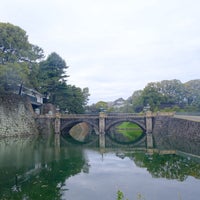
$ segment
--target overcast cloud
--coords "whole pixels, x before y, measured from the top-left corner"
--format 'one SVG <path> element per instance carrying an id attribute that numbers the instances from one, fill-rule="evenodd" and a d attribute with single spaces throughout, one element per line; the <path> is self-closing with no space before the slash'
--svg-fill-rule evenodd
<path id="1" fill-rule="evenodd" d="M 9 22 L 22 28 L 26 31 L 29 36 L 29 41 L 43 48 L 47 56 L 52 52 L 57 52 L 66 61 L 69 68 L 67 72 L 70 76 L 67 82 L 81 88 L 88 87 L 90 91 L 90 104 L 100 100 L 107 101 L 112 101 L 122 97 L 125 99 L 130 96 L 135 91 L 143 88 L 150 82 L 165 80 L 178 79 L 184 82 L 194 79 L 200 79 L 200 71 L 199 67 L 200 61 L 200 0 L 89 0 L 1 0 L 0 7 L 0 22 Z"/>

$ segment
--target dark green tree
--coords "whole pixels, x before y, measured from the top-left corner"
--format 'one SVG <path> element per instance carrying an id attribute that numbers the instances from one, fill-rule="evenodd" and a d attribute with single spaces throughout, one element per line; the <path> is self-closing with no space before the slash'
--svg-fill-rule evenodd
<path id="1" fill-rule="evenodd" d="M 42 61 L 39 65 L 38 76 L 38 87 L 39 91 L 49 96 L 50 97 L 48 101 L 51 103 L 60 107 L 61 112 L 76 113 L 82 113 L 85 111 L 85 107 L 87 103 L 89 95 L 89 89 L 87 88 L 82 89 L 78 87 L 70 85 L 67 85 L 67 80 L 68 75 L 66 75 L 66 71 L 68 67 L 65 61 L 58 54 L 54 52 L 49 55 L 46 60 Z"/>
<path id="2" fill-rule="evenodd" d="M 59 106 L 63 110 L 61 111 L 67 110 L 73 113 L 80 113 L 84 112 L 85 107 L 87 103 L 89 95 L 89 89 L 87 88 L 82 89 L 75 86 L 67 85 L 66 80 L 67 76 L 66 71 L 68 67 L 66 64 L 65 60 L 61 58 L 58 54 L 54 52 L 49 55 L 46 60 L 42 60 L 43 56 L 43 50 L 39 47 L 30 43 L 29 43 L 27 34 L 24 30 L 17 26 L 15 26 L 9 23 L 0 23 L 0 92 L 9 91 L 9 89 L 12 91 L 20 85 L 24 84 L 25 85 L 34 88 L 40 92 L 50 97 L 49 102 Z"/>
<path id="3" fill-rule="evenodd" d="M 160 82 L 154 82 L 150 83 L 142 90 L 134 92 L 134 94 L 129 99 L 131 98 L 134 111 L 138 112 L 142 111 L 142 108 L 148 104 L 151 106 L 151 110 L 154 111 L 160 110 L 173 111 L 199 111 L 200 109 L 200 81 L 199 79 L 195 80 L 192 80 L 183 84 L 180 80 L 173 79 L 175 80 L 164 80 Z"/>
<path id="4" fill-rule="evenodd" d="M 43 58 L 43 50 L 39 47 L 30 43 L 29 43 L 27 34 L 24 30 L 17 26 L 13 25 L 9 23 L 0 23 L 0 64 L 12 63 L 17 62 L 21 63 L 22 62 L 30 62 L 28 63 L 34 62 Z"/>
<path id="5" fill-rule="evenodd" d="M 165 95 L 165 103 L 170 104 L 183 105 L 185 102 L 186 92 L 184 86 L 181 82 L 182 81 L 178 80 L 174 79 L 175 80 L 164 80 L 160 82 L 157 83 L 159 89 L 159 93 L 161 93 L 164 97 Z"/>
<path id="6" fill-rule="evenodd" d="M 63 87 L 64 86 L 60 83 L 65 83 L 66 80 L 64 79 L 68 76 L 66 74 L 66 70 L 68 67 L 66 64 L 66 63 L 58 54 L 54 52 L 49 55 L 46 60 L 42 61 L 39 65 L 38 76 L 38 88 L 42 93 L 47 94 L 50 96 L 50 102 L 54 104 L 55 102 L 56 104 L 55 99 L 56 91 Z"/>
<path id="7" fill-rule="evenodd" d="M 39 60 L 43 58 L 43 50 L 37 46 L 29 43 L 28 38 L 25 31 L 19 27 L 13 25 L 9 23 L 0 23 L 0 79 L 0 86 L 1 92 L 7 91 L 8 87 L 14 86 L 23 82 L 30 85 L 30 79 L 32 70 L 36 65 Z"/>
<path id="8" fill-rule="evenodd" d="M 143 103 L 143 104 L 145 107 L 148 103 L 150 106 L 152 111 L 154 111 L 158 109 L 161 104 L 161 103 L 163 99 L 163 93 L 162 95 L 159 91 L 159 88 L 156 83 L 152 83 L 154 82 L 150 83 L 144 88 L 144 89 L 142 93 Z"/>
<path id="9" fill-rule="evenodd" d="M 132 107 L 133 105 L 133 111 L 138 113 L 143 111 L 144 105 L 143 105 L 142 90 L 138 90 L 136 91 L 135 91 L 131 97 Z"/>
<path id="10" fill-rule="evenodd" d="M 56 106 L 57 104 L 60 108 L 62 112 L 71 113 L 84 113 L 85 111 L 86 104 L 87 100 L 87 98 L 84 93 L 84 88 L 83 90 L 80 88 L 73 85 L 67 85 L 64 83 L 63 82 L 60 86 L 60 87 L 56 92 L 55 98 L 56 102 Z"/>
<path id="11" fill-rule="evenodd" d="M 195 79 L 197 80 L 192 80 L 185 83 L 184 85 L 186 92 L 187 107 L 189 111 L 200 111 L 200 79 Z"/>
<path id="12" fill-rule="evenodd" d="M 84 98 L 84 105 L 86 106 L 89 100 L 89 96 L 90 96 L 89 92 L 89 88 L 87 86 L 85 89 L 84 87 L 82 91 Z"/>

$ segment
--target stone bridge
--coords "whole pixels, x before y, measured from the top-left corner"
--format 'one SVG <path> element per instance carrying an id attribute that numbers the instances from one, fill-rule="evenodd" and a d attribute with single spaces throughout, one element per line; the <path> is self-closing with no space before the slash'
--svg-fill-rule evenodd
<path id="1" fill-rule="evenodd" d="M 149 111 L 144 114 L 126 113 L 108 113 L 101 112 L 98 114 L 69 114 L 65 115 L 61 114 L 57 114 L 55 118 L 55 133 L 69 132 L 70 129 L 74 126 L 79 123 L 84 122 L 88 123 L 91 127 L 93 127 L 96 132 L 99 136 L 99 142 L 100 146 L 105 146 L 105 137 L 104 135 L 109 131 L 111 127 L 122 122 L 131 122 L 136 124 L 146 133 L 147 141 L 147 146 L 149 147 L 153 147 L 152 131 L 153 129 L 153 120 L 155 116 L 171 116 L 175 113 L 160 113 L 154 114 Z"/>
<path id="2" fill-rule="evenodd" d="M 146 131 L 151 132 L 152 127 L 148 128 L 146 122 L 146 118 L 144 115 L 128 114 L 109 114 L 102 113 L 98 114 L 94 114 L 90 115 L 80 114 L 60 115 L 59 119 L 60 121 L 60 130 L 58 125 L 56 133 L 57 132 L 69 131 L 72 127 L 79 123 L 84 122 L 88 123 L 88 124 L 96 130 L 98 134 L 105 134 L 110 128 L 116 124 L 126 121 L 127 122 L 131 122 L 135 123 L 139 126 L 146 132 Z"/>
<path id="3" fill-rule="evenodd" d="M 200 143 L 200 116 L 180 115 L 175 115 L 175 113 L 162 113 L 160 112 L 156 113 L 146 112 L 145 114 L 141 114 L 109 113 L 90 114 L 75 114 L 63 115 L 58 113 L 55 115 L 35 115 L 36 121 L 41 130 L 46 130 L 53 125 L 55 129 L 56 136 L 59 136 L 59 133 L 63 133 L 67 132 L 74 126 L 79 123 L 84 122 L 88 123 L 95 131 L 99 138 L 99 146 L 101 147 L 108 146 L 107 139 L 109 138 L 105 136 L 114 125 L 123 122 L 131 122 L 135 123 L 143 129 L 145 135 L 136 145 L 141 143 L 142 145 L 146 145 L 147 148 L 151 148 L 155 147 L 161 149 L 178 149 L 182 151 L 193 152 L 195 149 L 196 154 L 200 155 L 199 145 Z"/>

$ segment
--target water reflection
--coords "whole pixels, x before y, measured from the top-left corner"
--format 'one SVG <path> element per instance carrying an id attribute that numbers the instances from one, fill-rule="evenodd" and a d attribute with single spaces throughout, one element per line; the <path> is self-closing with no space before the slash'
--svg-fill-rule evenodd
<path id="1" fill-rule="evenodd" d="M 145 135 L 144 130 L 141 129 L 137 124 L 130 122 L 124 122 L 115 125 L 111 127 L 107 135 L 109 136 L 111 140 L 118 142 L 116 143 L 126 144 L 133 143 L 139 141 Z"/>
<path id="2" fill-rule="evenodd" d="M 151 155 L 141 152 L 143 153 L 133 153 L 135 154 L 128 153 L 124 155 L 128 156 L 130 159 L 134 160 L 135 164 L 140 167 L 145 167 L 154 178 L 159 178 L 176 179 L 180 181 L 185 181 L 188 176 L 192 176 L 196 178 L 200 179 L 200 163 L 194 160 L 193 161 L 191 157 L 182 157 L 175 155 L 159 155 L 157 152 Z"/>
<path id="3" fill-rule="evenodd" d="M 0 141 L 0 164 L 1 162 L 0 169 L 0 189 L 0 196 L 4 199 L 60 199 L 60 189 L 64 183 L 67 178 L 81 172 L 83 168 L 87 171 L 85 166 L 87 166 L 84 157 L 82 149 L 78 148 L 74 149 L 68 148 L 62 148 L 58 149 L 54 144 L 45 140 L 32 138 L 23 138 L 19 139 L 8 139 Z"/>
<path id="4" fill-rule="evenodd" d="M 102 193 L 107 193 L 103 199 L 114 199 L 118 189 L 122 189 L 126 194 L 131 195 L 129 199 L 133 199 L 133 195 L 141 192 L 149 197 L 153 189 L 140 189 L 147 188 L 146 182 L 157 183 L 156 179 L 165 178 L 158 187 L 170 186 L 168 180 L 172 181 L 174 179 L 180 182 L 187 183 L 189 177 L 194 177 L 197 181 L 193 184 L 193 193 L 196 194 L 200 185 L 200 164 L 188 158 L 184 158 L 176 155 L 163 155 L 155 154 L 149 155 L 146 151 L 118 150 L 120 149 L 99 151 L 99 149 L 86 149 L 78 146 L 72 147 L 67 146 L 61 142 L 56 137 L 48 138 L 28 138 L 8 139 L 0 140 L 0 195 L 1 199 L 68 199 L 84 199 L 102 199 Z M 175 187 L 181 187 L 181 193 L 187 196 L 181 184 L 176 182 Z M 163 197 L 164 187 L 158 193 L 159 198 Z M 147 200 L 152 198 L 146 198 Z"/>

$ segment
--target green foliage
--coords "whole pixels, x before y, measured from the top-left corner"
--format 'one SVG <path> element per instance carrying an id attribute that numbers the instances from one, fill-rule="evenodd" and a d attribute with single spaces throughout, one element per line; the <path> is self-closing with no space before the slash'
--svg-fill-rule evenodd
<path id="1" fill-rule="evenodd" d="M 124 195 L 122 191 L 118 190 L 117 195 L 117 200 L 123 200 L 124 199 Z"/>
<path id="2" fill-rule="evenodd" d="M 131 97 L 130 99 L 130 103 L 132 103 L 133 108 L 134 112 L 137 112 L 138 113 L 142 111 L 144 107 L 143 103 L 142 94 L 142 90 L 137 90 L 139 91 L 135 91 Z"/>
<path id="3" fill-rule="evenodd" d="M 94 111 L 98 112 L 99 108 L 102 107 L 106 108 L 107 112 L 112 112 L 135 113 L 139 113 L 144 111 L 144 106 L 150 105 L 151 111 L 165 111 L 169 112 L 173 111 L 180 112 L 200 112 L 200 79 L 190 81 L 182 84 L 180 80 L 173 79 L 175 80 L 164 80 L 160 82 L 152 82 L 148 84 L 143 90 L 138 90 L 133 93 L 131 97 L 130 97 L 125 101 L 123 106 L 117 107 L 112 106 L 105 102 L 99 102 L 89 107 L 88 110 L 94 112 Z"/>
<path id="4" fill-rule="evenodd" d="M 61 58 L 58 54 L 54 52 L 49 55 L 46 60 L 40 60 L 44 57 L 42 49 L 36 45 L 29 44 L 28 37 L 25 31 L 19 27 L 8 23 L 0 23 L 0 92 L 10 91 L 9 89 L 13 90 L 18 85 L 23 83 L 25 85 L 34 88 L 49 97 L 48 101 L 60 107 L 62 111 L 67 110 L 72 113 L 83 113 L 88 100 L 89 94 L 89 89 L 87 88 L 82 89 L 71 85 L 67 85 L 66 80 L 67 76 L 66 71 L 68 67 L 66 64 L 65 60 Z"/>
<path id="5" fill-rule="evenodd" d="M 41 92 L 48 95 L 50 97 L 49 102 L 59 106 L 61 110 L 62 111 L 66 111 L 70 113 L 83 113 L 85 109 L 84 107 L 87 103 L 89 94 L 89 89 L 87 88 L 82 89 L 78 87 L 70 85 L 67 85 L 66 80 L 67 76 L 66 74 L 66 70 L 68 67 L 65 62 L 58 54 L 54 52 L 54 53 L 50 54 L 45 61 L 43 61 L 39 64 L 38 77 L 38 87 L 40 91 Z"/>
<path id="6" fill-rule="evenodd" d="M 155 109 L 160 106 L 161 101 L 163 100 L 163 95 L 159 92 L 158 88 L 159 89 L 156 85 L 156 83 L 149 83 L 144 89 L 142 93 L 143 101 L 143 105 L 145 105 L 149 104 L 152 110 L 156 110 Z"/>
<path id="7" fill-rule="evenodd" d="M 25 31 L 18 27 L 8 23 L 0 23 L 0 62 L 1 64 L 17 62 L 18 62 L 24 59 L 23 58 L 27 57 L 27 55 L 26 50 L 27 52 L 30 48 L 30 44 L 28 42 L 28 36 L 27 36 Z"/>
<path id="8" fill-rule="evenodd" d="M 74 149 L 70 148 L 66 150 L 66 148 L 61 148 L 59 156 L 54 153 L 58 150 L 54 145 L 54 138 L 50 138 L 53 140 L 45 140 L 41 138 L 38 140 L 33 139 L 35 138 L 23 140 L 26 138 L 15 138 L 13 142 L 7 142 L 6 148 L 4 151 L 5 155 L 7 155 L 5 152 L 13 152 L 12 159 L 12 163 L 5 164 L 7 160 L 1 155 L 0 186 L 1 190 L 0 191 L 1 200 L 15 199 L 16 200 L 28 199 L 35 200 L 41 199 L 45 200 L 56 200 L 61 199 L 61 193 L 60 193 L 62 186 L 69 177 L 80 173 L 82 169 L 89 170 L 86 164 L 87 162 L 83 157 L 81 149 L 79 148 Z M 34 167 L 34 155 L 37 154 L 41 164 L 36 170 Z M 46 151 L 48 146 L 48 154 Z M 16 190 L 10 188 L 15 188 L 16 186 Z M 1 153 L 3 148 L 1 147 Z"/>
<path id="9" fill-rule="evenodd" d="M 117 195 L 117 200 L 124 200 L 124 195 L 122 191 L 118 190 Z M 126 200 L 128 200 L 127 198 Z"/>
<path id="10" fill-rule="evenodd" d="M 81 88 L 75 86 L 69 85 L 65 85 L 64 87 L 64 91 L 60 91 L 60 95 L 59 92 L 59 90 L 57 91 L 55 100 L 56 100 L 57 105 L 59 105 L 62 111 L 63 110 L 64 110 L 70 113 L 84 113 L 85 109 L 84 105 L 85 106 L 87 102 L 87 97 L 85 97 L 84 93 Z"/>
<path id="11" fill-rule="evenodd" d="M 1 92 L 6 91 L 8 91 L 12 85 L 16 85 L 16 83 L 27 82 L 28 82 L 28 74 L 29 70 L 27 65 L 24 63 L 20 63 L 22 64 L 17 63 L 11 64 L 13 63 L 9 63 L 6 65 L 0 65 L 0 90 Z"/>
<path id="12" fill-rule="evenodd" d="M 39 60 L 43 57 L 43 50 L 37 46 L 33 45 L 29 43 L 28 38 L 25 31 L 19 27 L 8 23 L 0 23 L 0 79 L 0 91 L 3 92 L 7 91 L 8 87 L 15 86 L 23 82 L 29 85 L 31 81 L 32 74 L 31 73 L 34 68 Z"/>
<path id="13" fill-rule="evenodd" d="M 161 155 L 157 153 L 155 153 L 152 155 L 145 154 L 141 152 L 141 153 L 138 152 L 133 155 L 136 165 L 141 166 L 139 167 L 144 167 L 150 172 L 153 177 L 160 178 L 175 179 L 180 181 L 184 181 L 188 176 L 192 176 L 196 178 L 200 179 L 200 172 L 199 170 L 200 164 L 191 159 L 182 157 L 175 155 Z"/>
<path id="14" fill-rule="evenodd" d="M 154 82 L 150 83 L 142 90 L 137 91 L 133 93 L 132 97 L 129 98 L 129 101 L 132 101 L 132 104 L 134 112 L 141 112 L 144 107 L 148 104 L 150 105 L 152 111 L 156 111 L 160 110 L 167 111 L 200 111 L 200 79 L 196 80 L 193 80 L 183 84 L 178 80 L 174 79 L 176 80 L 164 80 L 160 82 Z"/>
<path id="15" fill-rule="evenodd" d="M 30 44 L 28 40 L 28 36 L 27 36 L 25 31 L 19 27 L 13 25 L 9 23 L 0 23 L 0 64 L 12 63 L 19 62 L 17 63 L 26 62 L 30 62 L 28 63 L 34 62 L 42 58 L 43 56 L 43 50 L 37 46 Z"/>
<path id="16" fill-rule="evenodd" d="M 200 79 L 196 79 L 198 80 L 192 80 L 188 82 L 185 83 L 184 86 L 185 87 L 187 92 L 186 94 L 187 98 L 187 102 L 190 107 L 193 107 L 192 111 L 193 110 L 194 112 L 196 107 L 199 111 L 200 109 Z"/>
<path id="17" fill-rule="evenodd" d="M 100 101 L 95 104 L 91 104 L 93 105 L 87 107 L 87 109 L 89 112 L 96 113 L 103 111 L 108 111 L 108 103 L 103 101 Z"/>
<path id="18" fill-rule="evenodd" d="M 89 92 L 89 88 L 87 87 L 85 88 L 83 88 L 82 93 L 82 94 L 84 98 L 84 104 L 86 107 L 88 100 L 89 102 L 89 96 L 90 96 Z"/>
<path id="19" fill-rule="evenodd" d="M 56 91 L 59 87 L 60 82 L 64 81 L 64 78 L 66 78 L 65 71 L 68 67 L 67 67 L 65 62 L 58 54 L 54 53 L 53 53 L 49 55 L 45 61 L 40 62 L 39 66 L 38 75 L 38 79 L 40 91 L 44 93 L 48 93 L 52 95 L 51 96 L 53 99 Z"/>
<path id="20" fill-rule="evenodd" d="M 118 190 L 117 193 L 117 200 L 124 200 L 124 195 L 122 191 Z M 142 194 L 138 193 L 137 196 L 137 200 L 145 200 L 145 199 Z M 127 198 L 126 200 L 128 200 Z"/>

